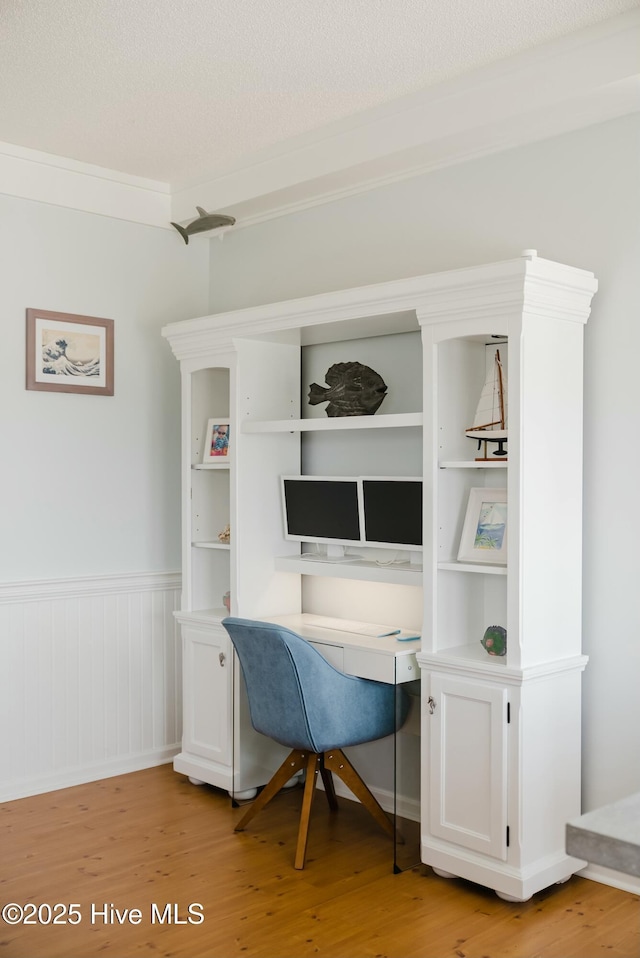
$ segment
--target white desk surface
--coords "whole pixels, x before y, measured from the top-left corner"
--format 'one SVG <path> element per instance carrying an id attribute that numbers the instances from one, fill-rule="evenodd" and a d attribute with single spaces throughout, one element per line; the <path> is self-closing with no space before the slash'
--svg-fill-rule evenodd
<path id="1" fill-rule="evenodd" d="M 344 659 L 340 667 L 345 673 L 395 684 L 414 680 L 420 678 L 420 673 L 416 655 L 422 645 L 420 639 L 412 641 L 400 641 L 394 636 L 374 637 L 312 626 L 305 622 L 304 614 L 268 616 L 268 621 L 287 627 L 312 643 L 344 650 Z"/>
<path id="2" fill-rule="evenodd" d="M 269 617 L 269 621 L 282 625 L 308 638 L 325 644 L 343 647 L 348 646 L 360 649 L 367 649 L 391 656 L 415 654 L 420 649 L 421 643 L 420 639 L 409 641 L 399 641 L 396 636 L 374 637 L 351 632 L 322 628 L 310 625 L 305 620 L 304 614 L 293 614 L 291 615 L 281 615 Z"/>

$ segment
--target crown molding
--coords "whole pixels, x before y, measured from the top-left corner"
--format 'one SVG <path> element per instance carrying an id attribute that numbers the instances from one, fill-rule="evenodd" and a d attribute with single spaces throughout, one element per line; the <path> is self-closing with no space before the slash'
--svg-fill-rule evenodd
<path id="1" fill-rule="evenodd" d="M 536 250 L 525 250 L 517 259 L 388 281 L 350 289 L 325 292 L 302 298 L 250 307 L 172 323 L 161 330 L 178 361 L 193 361 L 212 364 L 211 357 L 223 353 L 233 354 L 236 340 L 289 336 L 284 340 L 292 344 L 304 342 L 306 331 L 313 327 L 316 334 L 315 342 L 336 341 L 335 324 L 344 326 L 344 338 L 356 338 L 362 334 L 362 317 L 376 320 L 376 335 L 448 321 L 463 322 L 487 310 L 493 318 L 512 315 L 514 310 L 521 308 L 525 287 L 529 311 L 545 316 L 549 308 L 549 289 L 553 291 L 553 315 L 568 321 L 585 323 L 589 315 L 591 300 L 598 286 L 593 273 L 538 257 Z M 331 332 L 326 339 L 321 334 L 322 326 Z"/>
<path id="2" fill-rule="evenodd" d="M 243 165 L 220 173 L 200 184 L 169 184 L 141 178 L 0 142 L 0 193 L 169 229 L 170 221 L 187 222 L 194 218 L 196 205 L 236 216 L 236 229 L 458 163 L 595 124 L 640 110 L 640 9 L 636 9 L 560 39 L 334 123 L 253 154 Z"/>
<path id="3" fill-rule="evenodd" d="M 171 198 L 168 184 L 120 173 L 115 171 L 11 144 L 0 142 L 0 192 L 22 198 L 153 226 L 170 227 L 171 211 Z"/>

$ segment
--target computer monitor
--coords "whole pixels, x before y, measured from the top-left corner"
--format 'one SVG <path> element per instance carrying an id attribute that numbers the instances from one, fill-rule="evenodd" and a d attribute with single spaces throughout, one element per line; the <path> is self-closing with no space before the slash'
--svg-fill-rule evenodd
<path id="1" fill-rule="evenodd" d="M 412 563 L 419 561 L 422 548 L 422 480 L 418 477 L 348 477 L 282 476 L 281 481 L 285 539 L 327 545 L 326 556 L 336 558 L 345 557 L 345 546 L 380 548 L 410 551 Z"/>
<path id="2" fill-rule="evenodd" d="M 326 544 L 328 556 L 338 558 L 344 555 L 344 546 L 362 543 L 360 497 L 360 486 L 358 477 L 282 476 L 281 481 L 285 535 L 288 540 Z"/>
<path id="3" fill-rule="evenodd" d="M 422 549 L 422 479 L 415 477 L 362 477 L 363 539 L 367 546 L 409 550 L 413 552 Z"/>

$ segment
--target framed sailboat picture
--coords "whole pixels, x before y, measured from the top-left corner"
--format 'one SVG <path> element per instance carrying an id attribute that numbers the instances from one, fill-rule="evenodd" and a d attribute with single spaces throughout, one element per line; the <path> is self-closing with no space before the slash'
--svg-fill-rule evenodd
<path id="1" fill-rule="evenodd" d="M 470 491 L 458 554 L 458 561 L 483 563 L 498 565 L 506 565 L 507 557 L 507 490 L 503 488 L 494 488 L 474 487 Z"/>

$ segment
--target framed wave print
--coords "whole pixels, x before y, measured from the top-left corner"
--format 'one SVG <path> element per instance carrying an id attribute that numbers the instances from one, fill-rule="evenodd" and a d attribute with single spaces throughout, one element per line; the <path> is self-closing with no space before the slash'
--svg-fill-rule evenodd
<path id="1" fill-rule="evenodd" d="M 114 320 L 29 308 L 26 313 L 26 389 L 34 390 L 114 396 Z"/>

